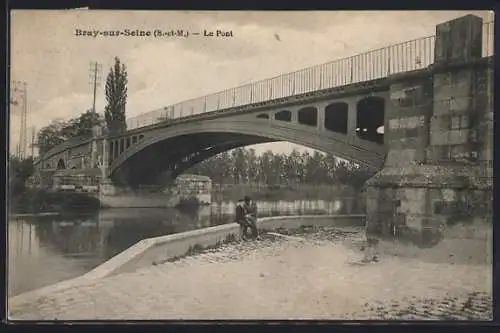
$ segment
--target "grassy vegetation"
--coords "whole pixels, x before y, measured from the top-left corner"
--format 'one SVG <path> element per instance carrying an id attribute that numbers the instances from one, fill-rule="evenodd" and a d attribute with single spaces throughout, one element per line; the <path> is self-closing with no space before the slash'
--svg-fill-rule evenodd
<path id="1" fill-rule="evenodd" d="M 222 242 L 221 240 L 217 241 L 214 245 L 206 246 L 201 245 L 197 243 L 190 246 L 186 252 L 182 255 L 173 257 L 159 262 L 153 262 L 153 266 L 154 265 L 162 264 L 168 262 L 174 262 L 182 259 L 187 257 L 202 253 L 205 251 L 218 248 L 225 244 L 229 244 L 237 242 L 237 237 L 233 234 L 228 234 Z"/>

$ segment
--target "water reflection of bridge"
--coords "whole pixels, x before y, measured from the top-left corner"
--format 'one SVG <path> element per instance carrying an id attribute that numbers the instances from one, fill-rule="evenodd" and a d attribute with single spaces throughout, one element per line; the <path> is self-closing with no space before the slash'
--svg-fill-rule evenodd
<path id="1" fill-rule="evenodd" d="M 191 212 L 181 212 L 175 209 L 111 209 L 99 211 L 96 215 L 68 218 L 51 218 L 14 222 L 9 223 L 9 250 L 13 251 L 12 256 L 19 255 L 32 256 L 32 251 L 46 246 L 66 257 L 96 257 L 98 261 L 107 259 L 137 242 L 143 239 L 221 224 L 234 222 L 235 202 L 223 202 L 201 207 Z M 334 214 L 345 210 L 344 201 L 320 201 L 296 201 L 258 202 L 260 216 L 319 214 Z"/>
<path id="2" fill-rule="evenodd" d="M 40 242 L 43 246 L 51 248 L 67 257 L 96 257 L 98 261 L 103 261 L 120 252 L 142 239 L 180 232 L 210 226 L 210 207 L 201 207 L 201 209 L 190 214 L 182 213 L 174 209 L 115 209 L 103 210 L 94 215 L 69 218 L 55 218 L 43 221 L 37 220 L 32 220 L 25 223 L 20 222 L 18 229 L 23 228 L 20 232 L 21 236 L 10 235 L 10 239 L 14 240 L 14 246 L 19 248 L 19 251 L 27 251 L 25 244 L 29 244 L 25 239 L 30 232 L 32 241 Z"/>
<path id="3" fill-rule="evenodd" d="M 102 210 L 93 215 L 76 217 L 77 216 L 10 219 L 8 227 L 9 255 L 9 279 L 15 282 L 9 283 L 9 293 L 16 293 L 39 287 L 84 274 L 101 263 L 143 239 L 191 230 L 234 221 L 235 202 L 225 202 L 203 207 L 190 212 L 181 212 L 175 209 L 112 209 Z M 258 202 L 260 216 L 306 214 L 311 213 L 334 213 L 339 209 L 339 203 L 320 201 L 265 202 Z"/>

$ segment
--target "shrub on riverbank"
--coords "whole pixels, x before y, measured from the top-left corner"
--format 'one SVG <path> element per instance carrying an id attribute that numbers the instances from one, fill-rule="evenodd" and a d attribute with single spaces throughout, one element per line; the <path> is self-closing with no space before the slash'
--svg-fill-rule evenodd
<path id="1" fill-rule="evenodd" d="M 10 199 L 10 211 L 14 213 L 25 213 L 34 214 L 48 212 L 83 211 L 94 211 L 100 208 L 100 203 L 98 199 L 81 193 L 61 192 L 50 192 L 40 189 L 27 189 L 22 193 Z"/>
<path id="2" fill-rule="evenodd" d="M 187 198 L 181 198 L 178 203 L 175 207 L 181 211 L 186 211 L 190 212 L 194 210 L 198 209 L 201 204 L 197 197 L 189 197 Z"/>

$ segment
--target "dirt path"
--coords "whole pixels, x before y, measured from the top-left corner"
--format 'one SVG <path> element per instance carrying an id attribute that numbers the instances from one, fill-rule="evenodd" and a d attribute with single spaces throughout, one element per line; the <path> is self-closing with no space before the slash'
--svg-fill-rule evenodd
<path id="1" fill-rule="evenodd" d="M 314 240 L 303 242 L 281 239 L 274 242 L 268 240 L 252 243 L 229 245 L 217 250 L 178 261 L 150 267 L 137 272 L 103 279 L 91 284 L 61 291 L 40 299 L 36 299 L 24 304 L 10 304 L 10 319 L 58 319 L 62 320 L 83 319 L 353 319 L 474 319 L 492 320 L 492 267 L 485 264 L 430 262 L 415 258 L 387 256 L 377 263 L 362 266 L 354 264 L 363 256 L 361 252 L 337 243 Z"/>

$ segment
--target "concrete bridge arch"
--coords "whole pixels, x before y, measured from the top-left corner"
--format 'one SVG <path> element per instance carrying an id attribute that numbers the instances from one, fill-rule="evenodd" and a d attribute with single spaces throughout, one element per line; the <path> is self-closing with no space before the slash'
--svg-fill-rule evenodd
<path id="1" fill-rule="evenodd" d="M 333 132 L 325 133 L 312 126 L 298 126 L 294 123 L 286 121 L 269 121 L 273 118 L 285 115 L 283 119 L 288 119 L 293 113 L 287 115 L 286 110 L 280 110 L 276 112 L 262 113 L 255 113 L 241 117 L 205 120 L 194 122 L 188 122 L 154 130 L 121 152 L 119 156 L 111 162 L 107 173 L 113 178 L 114 173 L 119 169 L 128 170 L 131 177 L 146 173 L 150 175 L 159 173 L 161 169 L 171 168 L 174 173 L 178 174 L 195 164 L 224 151 L 239 147 L 253 144 L 277 141 L 285 141 L 301 145 L 325 152 L 360 164 L 377 171 L 382 167 L 386 152 L 383 145 L 367 141 L 351 135 Z M 311 107 L 300 109 L 310 113 Z M 142 167 L 147 165 L 147 171 Z M 262 117 L 264 113 L 269 117 Z M 127 141 L 121 138 L 117 140 Z"/>

